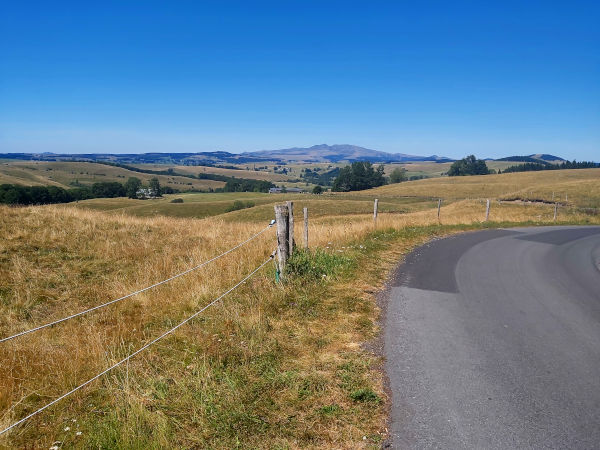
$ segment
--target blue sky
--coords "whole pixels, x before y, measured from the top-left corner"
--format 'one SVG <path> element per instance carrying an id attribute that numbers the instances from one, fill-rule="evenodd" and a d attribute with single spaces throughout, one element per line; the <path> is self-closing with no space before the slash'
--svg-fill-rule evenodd
<path id="1" fill-rule="evenodd" d="M 600 7 L 597 2 L 481 2 L 287 2 L 167 1 L 121 2 L 2 2 L 0 9 L 0 152 L 99 152 L 202 151 L 223 150 L 236 152 L 321 144 L 348 143 L 391 152 L 460 157 L 473 152 L 480 157 L 499 157 L 513 154 L 552 153 L 571 159 L 600 159 Z"/>

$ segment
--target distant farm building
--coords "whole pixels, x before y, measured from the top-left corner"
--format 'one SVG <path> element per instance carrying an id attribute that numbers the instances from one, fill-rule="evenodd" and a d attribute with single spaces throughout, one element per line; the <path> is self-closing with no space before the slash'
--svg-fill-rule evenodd
<path id="1" fill-rule="evenodd" d="M 152 199 L 157 198 L 155 191 L 151 189 L 147 188 L 140 188 L 136 193 L 138 199 Z"/>

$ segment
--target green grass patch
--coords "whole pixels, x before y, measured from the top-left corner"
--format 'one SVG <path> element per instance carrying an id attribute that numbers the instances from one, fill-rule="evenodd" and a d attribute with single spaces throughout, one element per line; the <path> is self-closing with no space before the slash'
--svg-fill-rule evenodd
<path id="1" fill-rule="evenodd" d="M 379 396 L 370 388 L 362 388 L 352 392 L 349 397 L 356 402 L 364 402 L 379 403 L 381 400 Z"/>
<path id="2" fill-rule="evenodd" d="M 227 208 L 226 211 L 229 212 L 240 210 L 248 208 L 251 208 L 255 206 L 255 203 L 251 201 L 247 201 L 245 202 L 241 200 L 235 200 L 232 205 Z"/>
<path id="3" fill-rule="evenodd" d="M 304 280 L 312 281 L 335 277 L 350 270 L 355 264 L 355 260 L 348 256 L 331 253 L 322 249 L 318 249 L 311 250 L 298 249 L 288 261 L 287 272 L 289 277 L 300 278 Z"/>

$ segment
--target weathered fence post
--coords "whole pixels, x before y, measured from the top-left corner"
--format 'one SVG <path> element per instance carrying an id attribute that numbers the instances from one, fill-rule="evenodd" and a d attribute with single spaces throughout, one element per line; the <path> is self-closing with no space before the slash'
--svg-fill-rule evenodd
<path id="1" fill-rule="evenodd" d="M 374 207 L 373 218 L 375 225 L 377 221 L 378 211 L 378 199 L 375 199 L 374 202 Z"/>
<path id="2" fill-rule="evenodd" d="M 568 193 L 566 193 L 565 196 L 565 203 L 568 203 Z"/>
<path id="3" fill-rule="evenodd" d="M 552 195 L 552 202 L 554 202 L 555 198 L 555 193 L 553 190 Z"/>
<path id="4" fill-rule="evenodd" d="M 288 209 L 289 221 L 289 226 L 288 230 L 289 235 L 288 239 L 289 245 L 289 256 L 291 257 L 293 253 L 295 245 L 294 230 L 294 222 L 293 205 L 293 201 L 287 201 L 286 204 Z"/>
<path id="5" fill-rule="evenodd" d="M 277 228 L 276 230 L 277 242 L 278 269 L 281 274 L 285 273 L 286 266 L 289 256 L 289 213 L 287 205 L 275 205 L 275 216 Z"/>
<path id="6" fill-rule="evenodd" d="M 489 218 L 490 206 L 490 201 L 491 200 L 487 199 L 486 204 L 486 210 L 485 221 L 487 222 Z"/>
<path id="7" fill-rule="evenodd" d="M 309 249 L 309 240 L 308 219 L 308 208 L 304 206 L 303 210 L 304 220 L 304 245 L 305 249 Z"/>
<path id="8" fill-rule="evenodd" d="M 437 214 L 438 222 L 440 219 L 440 212 L 442 200 L 441 197 L 439 200 L 438 198 L 438 203 Z"/>
<path id="9" fill-rule="evenodd" d="M 559 204 L 555 203 L 554 206 L 554 215 L 553 220 L 556 221 L 557 219 L 557 205 Z"/>

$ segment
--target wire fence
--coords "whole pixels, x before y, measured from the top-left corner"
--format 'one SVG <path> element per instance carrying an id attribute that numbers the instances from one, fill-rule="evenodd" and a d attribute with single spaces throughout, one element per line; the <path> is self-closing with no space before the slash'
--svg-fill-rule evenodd
<path id="1" fill-rule="evenodd" d="M 272 223 L 246 240 L 224 252 L 204 262 L 166 279 L 121 297 L 96 306 L 65 317 L 21 332 L 0 339 L 0 343 L 8 341 L 55 325 L 100 309 L 119 302 L 169 282 L 201 268 L 212 262 L 217 260 L 248 243 L 256 238 L 274 225 Z"/>
<path id="2" fill-rule="evenodd" d="M 55 404 L 83 388 L 132 358 L 154 344 L 172 333 L 185 324 L 189 322 L 207 309 L 215 304 L 239 287 L 273 259 L 275 255 L 274 251 L 268 259 L 257 267 L 240 281 L 232 287 L 205 306 L 170 329 L 129 355 L 83 383 L 31 413 L 0 431 L 0 436 L 17 426 L 23 423 Z"/>

